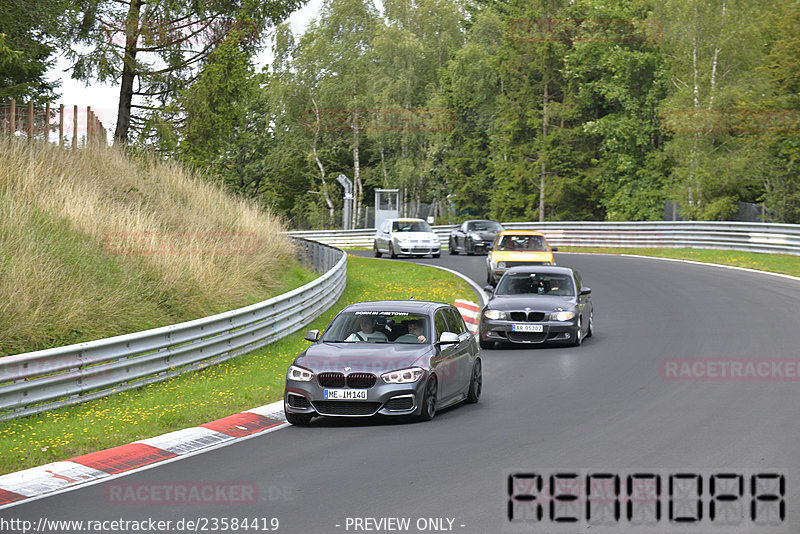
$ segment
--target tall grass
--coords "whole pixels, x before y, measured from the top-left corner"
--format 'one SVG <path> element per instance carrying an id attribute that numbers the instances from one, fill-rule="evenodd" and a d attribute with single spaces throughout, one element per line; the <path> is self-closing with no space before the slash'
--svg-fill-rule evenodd
<path id="1" fill-rule="evenodd" d="M 178 164 L 145 156 L 129 157 L 123 150 L 98 145 L 71 152 L 48 144 L 0 139 L 0 356 L 129 332 L 209 315 L 253 303 L 286 290 L 287 271 L 297 277 L 300 284 L 310 277 L 297 272 L 290 242 L 278 233 L 285 229 L 281 220 L 247 201 L 227 195 L 223 190 Z"/>

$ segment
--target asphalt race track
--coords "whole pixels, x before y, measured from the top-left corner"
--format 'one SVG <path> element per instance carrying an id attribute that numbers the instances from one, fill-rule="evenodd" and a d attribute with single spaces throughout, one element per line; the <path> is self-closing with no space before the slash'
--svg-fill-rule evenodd
<path id="1" fill-rule="evenodd" d="M 0 519 L 162 520 L 240 518 L 279 518 L 278 532 L 302 534 L 352 532 L 461 532 L 465 533 L 540 532 L 800 532 L 800 422 L 800 380 L 771 378 L 715 380 L 670 379 L 662 374 L 666 359 L 711 358 L 742 363 L 800 358 L 800 281 L 700 265 L 613 256 L 556 254 L 558 264 L 576 267 L 592 290 L 595 312 L 595 335 L 579 347 L 528 347 L 483 351 L 484 387 L 481 403 L 440 411 L 430 423 L 317 419 L 307 428 L 293 427 L 109 481 L 1 510 Z M 508 522 L 508 476 L 511 471 L 523 473 L 603 472 L 697 473 L 703 480 L 706 497 L 712 473 L 746 474 L 744 499 L 749 497 L 750 474 L 778 472 L 786 476 L 786 518 L 776 528 L 752 524 L 715 530 L 715 523 L 670 530 L 664 517 L 655 527 L 634 528 L 622 521 L 605 530 L 579 522 L 568 527 L 550 521 Z M 233 506 L 220 500 L 197 506 L 109 503 L 110 485 L 168 485 L 176 482 L 254 484 L 258 487 L 259 502 Z M 485 256 L 449 256 L 446 250 L 440 259 L 405 260 L 440 265 L 462 272 L 484 286 Z M 372 521 L 409 517 L 411 525 L 403 531 L 394 523 Z"/>

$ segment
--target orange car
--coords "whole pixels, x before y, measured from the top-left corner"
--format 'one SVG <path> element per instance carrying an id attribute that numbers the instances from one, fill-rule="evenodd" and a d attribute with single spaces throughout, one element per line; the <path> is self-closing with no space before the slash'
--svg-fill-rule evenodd
<path id="1" fill-rule="evenodd" d="M 506 230 L 498 234 L 487 256 L 487 283 L 494 285 L 508 268 L 523 265 L 555 265 L 553 251 L 557 251 L 557 248 L 552 248 L 548 245 L 544 235 L 539 232 L 527 230 Z"/>

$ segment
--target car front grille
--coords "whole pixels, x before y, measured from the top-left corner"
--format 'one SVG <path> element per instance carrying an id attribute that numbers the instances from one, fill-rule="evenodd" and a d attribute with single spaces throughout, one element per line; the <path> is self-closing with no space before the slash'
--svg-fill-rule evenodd
<path id="1" fill-rule="evenodd" d="M 372 402 L 344 401 L 316 401 L 313 404 L 316 411 L 322 415 L 345 415 L 360 416 L 373 415 L 380 407 L 380 403 Z"/>
<path id="2" fill-rule="evenodd" d="M 401 397 L 396 397 L 391 399 L 386 403 L 385 408 L 391 411 L 401 411 L 410 410 L 413 406 L 413 398 L 410 396 L 403 396 Z"/>
<path id="3" fill-rule="evenodd" d="M 366 389 L 374 386 L 377 376 L 371 373 L 354 373 L 347 375 L 346 382 L 348 387 L 358 389 Z"/>
<path id="4" fill-rule="evenodd" d="M 510 268 L 520 266 L 527 266 L 546 265 L 550 265 L 550 262 L 532 261 L 505 261 L 506 268 Z"/>
<path id="5" fill-rule="evenodd" d="M 326 372 L 317 374 L 318 382 L 321 387 L 338 388 L 343 388 L 345 385 L 345 377 L 343 373 L 335 372 Z"/>
<path id="6" fill-rule="evenodd" d="M 513 311 L 509 313 L 511 318 L 514 321 L 540 322 L 544 320 L 545 314 L 542 312 L 533 312 L 517 311 Z"/>
<path id="7" fill-rule="evenodd" d="M 371 373 L 352 373 L 346 376 L 342 373 L 336 372 L 326 372 L 318 374 L 318 382 L 321 387 L 334 388 L 344 388 L 345 386 L 356 389 L 366 389 L 371 388 L 375 384 L 377 377 Z"/>

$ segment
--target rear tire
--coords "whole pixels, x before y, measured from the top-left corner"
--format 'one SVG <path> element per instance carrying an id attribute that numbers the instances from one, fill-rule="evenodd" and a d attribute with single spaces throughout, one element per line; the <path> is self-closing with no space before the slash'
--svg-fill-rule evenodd
<path id="1" fill-rule="evenodd" d="M 377 244 L 374 244 L 374 248 L 373 253 L 374 253 L 374 257 L 380 258 L 382 255 L 377 246 Z"/>
<path id="2" fill-rule="evenodd" d="M 438 389 L 437 377 L 433 376 L 428 379 L 426 385 L 425 392 L 421 409 L 421 413 L 419 417 L 420 421 L 430 421 L 434 417 L 436 410 L 436 396 Z"/>
<path id="3" fill-rule="evenodd" d="M 296 426 L 307 426 L 311 421 L 313 416 L 309 415 L 292 413 L 290 412 L 285 412 L 286 418 L 289 423 Z"/>
<path id="4" fill-rule="evenodd" d="M 474 366 L 469 386 L 468 394 L 466 399 L 468 403 L 478 403 L 482 389 L 482 377 L 481 360 L 477 358 Z"/>
<path id="5" fill-rule="evenodd" d="M 452 255 L 457 255 L 458 251 L 456 250 L 453 238 L 451 237 L 449 240 L 449 253 Z"/>

